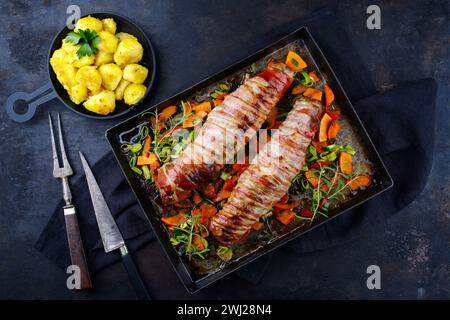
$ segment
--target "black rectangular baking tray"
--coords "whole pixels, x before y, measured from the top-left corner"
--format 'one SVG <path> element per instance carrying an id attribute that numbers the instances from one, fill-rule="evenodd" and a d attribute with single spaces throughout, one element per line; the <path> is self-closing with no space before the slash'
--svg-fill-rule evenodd
<path id="1" fill-rule="evenodd" d="M 164 101 L 145 110 L 141 113 L 130 118 L 106 131 L 106 137 L 124 174 L 137 198 L 154 232 L 183 284 L 189 292 L 193 293 L 280 246 L 317 227 L 356 206 L 378 195 L 392 186 L 393 181 L 340 83 L 316 42 L 306 27 L 302 27 L 263 49 L 194 85 Z M 141 114 L 157 108 L 162 108 L 172 105 L 202 89 L 207 87 L 244 68 L 299 39 L 302 40 L 314 59 L 315 63 L 327 82 L 333 89 L 335 96 L 341 110 L 345 112 L 350 120 L 352 128 L 356 131 L 365 149 L 369 159 L 375 169 L 377 183 L 359 194 L 339 207 L 337 212 L 331 217 L 305 230 L 298 229 L 291 232 L 238 260 L 227 265 L 222 269 L 212 274 L 198 278 L 191 273 L 170 243 L 166 232 L 149 197 L 138 178 L 130 168 L 127 159 L 123 156 L 120 146 L 119 135 L 142 122 Z"/>

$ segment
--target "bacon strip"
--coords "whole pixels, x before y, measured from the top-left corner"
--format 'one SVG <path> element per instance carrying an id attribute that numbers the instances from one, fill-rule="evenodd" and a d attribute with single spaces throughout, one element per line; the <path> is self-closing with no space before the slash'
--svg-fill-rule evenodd
<path id="1" fill-rule="evenodd" d="M 261 216 L 269 212 L 288 190 L 295 175 L 300 171 L 304 164 L 308 146 L 317 129 L 319 120 L 318 116 L 321 110 L 320 104 L 304 98 L 297 100 L 286 119 L 272 137 L 271 141 L 266 144 L 252 162 L 248 169 L 242 173 L 235 188 L 227 202 L 219 213 L 211 219 L 210 230 L 215 237 L 221 242 L 229 244 L 237 242 L 247 235 L 252 225 L 258 221 Z"/>
<path id="2" fill-rule="evenodd" d="M 157 172 L 155 183 L 160 192 L 163 205 L 173 204 L 187 199 L 191 194 L 193 189 L 198 188 L 199 183 L 214 179 L 224 164 L 232 161 L 235 154 L 244 148 L 246 139 L 251 139 L 261 127 L 272 109 L 290 86 L 293 80 L 293 73 L 284 63 L 276 63 L 258 75 L 245 81 L 239 88 L 225 98 L 221 104 L 212 110 L 194 142 L 187 146 L 182 155 L 170 163 L 164 165 Z"/>

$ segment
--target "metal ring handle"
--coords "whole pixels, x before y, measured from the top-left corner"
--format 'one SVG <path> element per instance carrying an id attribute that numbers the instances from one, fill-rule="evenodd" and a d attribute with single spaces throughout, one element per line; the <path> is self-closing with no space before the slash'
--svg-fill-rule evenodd
<path id="1" fill-rule="evenodd" d="M 16 92 L 9 96 L 6 103 L 6 111 L 8 115 L 13 121 L 21 123 L 25 122 L 31 119 L 34 115 L 36 111 L 37 107 L 46 102 L 57 97 L 57 95 L 52 86 L 52 82 L 48 82 L 48 83 L 31 93 L 20 92 Z M 14 106 L 16 102 L 22 100 L 28 103 L 28 107 L 26 113 L 18 113 L 14 110 Z"/>

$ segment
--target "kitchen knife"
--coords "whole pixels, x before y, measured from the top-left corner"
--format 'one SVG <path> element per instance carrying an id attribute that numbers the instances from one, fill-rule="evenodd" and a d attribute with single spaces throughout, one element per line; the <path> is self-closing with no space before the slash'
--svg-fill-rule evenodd
<path id="1" fill-rule="evenodd" d="M 130 280 L 139 299 L 145 299 L 150 300 L 151 298 L 141 278 L 117 225 L 109 209 L 101 191 L 89 166 L 83 154 L 79 152 L 81 160 L 84 170 L 91 198 L 102 241 L 106 253 L 108 253 L 119 248 L 123 263 L 128 274 Z"/>

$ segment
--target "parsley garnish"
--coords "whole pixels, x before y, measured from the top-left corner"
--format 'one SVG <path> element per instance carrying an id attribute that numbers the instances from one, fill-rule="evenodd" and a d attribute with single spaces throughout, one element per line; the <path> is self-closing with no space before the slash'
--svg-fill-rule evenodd
<path id="1" fill-rule="evenodd" d="M 95 54 L 97 46 L 100 42 L 100 38 L 95 31 L 88 29 L 84 30 L 78 30 L 78 32 L 73 31 L 68 34 L 65 39 L 66 41 L 71 43 L 75 45 L 81 44 L 80 48 L 76 52 L 79 59 L 84 56 L 90 56 Z"/>

